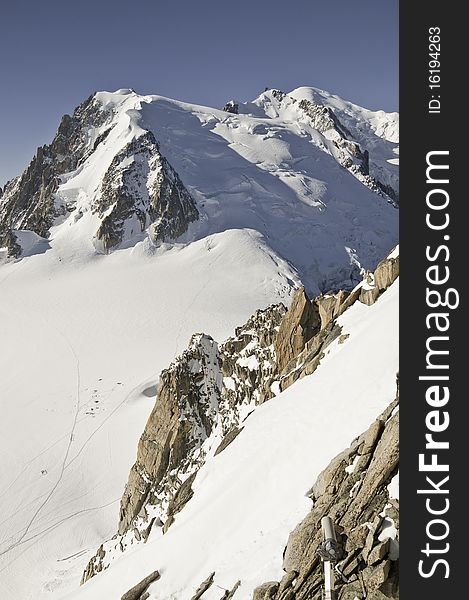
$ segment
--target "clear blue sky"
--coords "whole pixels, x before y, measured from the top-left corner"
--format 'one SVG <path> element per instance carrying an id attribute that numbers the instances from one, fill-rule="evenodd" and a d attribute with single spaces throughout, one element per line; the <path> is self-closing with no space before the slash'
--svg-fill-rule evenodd
<path id="1" fill-rule="evenodd" d="M 228 99 L 251 100 L 267 87 L 275 87 L 287 91 L 301 85 L 314 85 L 373 109 L 398 110 L 398 0 L 126 0 L 6 0 L 0 4 L 0 186 L 23 170 L 39 146 L 51 141 L 63 113 L 69 112 L 94 91 L 133 87 L 138 93 L 154 93 L 201 104 L 221 107 Z"/>

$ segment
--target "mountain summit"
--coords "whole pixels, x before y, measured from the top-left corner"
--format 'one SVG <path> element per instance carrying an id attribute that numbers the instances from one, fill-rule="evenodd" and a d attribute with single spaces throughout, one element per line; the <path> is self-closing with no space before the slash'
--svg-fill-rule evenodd
<path id="1" fill-rule="evenodd" d="M 360 268 L 372 269 L 397 241 L 398 165 L 398 114 L 369 111 L 318 89 L 302 87 L 287 94 L 278 90 L 267 90 L 251 103 L 230 102 L 221 110 L 189 104 L 154 95 L 142 96 L 130 89 L 96 93 L 80 105 L 71 116 L 64 115 L 52 144 L 41 147 L 24 173 L 7 184 L 0 199 L 0 243 L 10 256 L 19 257 L 54 247 L 64 254 L 104 254 L 141 243 L 149 250 L 169 244 L 184 244 L 232 229 L 257 230 L 267 245 L 296 269 L 309 291 L 314 293 L 340 287 L 350 288 L 360 280 Z"/>

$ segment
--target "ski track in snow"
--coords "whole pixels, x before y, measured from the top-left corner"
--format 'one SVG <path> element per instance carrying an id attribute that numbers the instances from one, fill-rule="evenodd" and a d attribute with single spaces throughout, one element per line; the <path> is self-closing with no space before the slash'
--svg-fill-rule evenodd
<path id="1" fill-rule="evenodd" d="M 19 545 L 23 540 L 25 538 L 36 519 L 52 497 L 62 480 L 65 470 L 68 457 L 73 441 L 79 413 L 80 409 L 80 388 L 81 384 L 80 369 L 80 361 L 73 347 L 64 334 L 57 329 L 57 331 L 61 334 L 74 358 L 76 365 L 76 407 L 72 427 L 69 435 L 69 439 L 62 462 L 58 479 L 57 480 L 49 492 L 44 500 L 33 514 L 22 533 L 16 542 L 11 545 L 6 549 L 0 552 L 0 556 L 6 554 Z"/>
<path id="2" fill-rule="evenodd" d="M 12 549 L 20 546 L 32 541 L 40 539 L 61 525 L 79 515 L 103 509 L 111 506 L 120 501 L 120 497 L 100 506 L 83 509 L 70 514 L 62 518 L 57 522 L 52 525 L 29 537 L 18 542 L 8 550 L 0 554 L 1 556 Z M 0 573 L 6 570 L 17 560 L 22 556 L 20 554 L 0 568 Z M 87 550 L 81 550 L 75 554 L 81 554 Z"/>

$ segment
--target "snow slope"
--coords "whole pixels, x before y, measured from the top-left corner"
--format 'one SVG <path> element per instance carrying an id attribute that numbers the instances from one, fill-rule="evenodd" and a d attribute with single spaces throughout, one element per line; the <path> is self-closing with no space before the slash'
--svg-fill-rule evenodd
<path id="1" fill-rule="evenodd" d="M 258 307 L 282 300 L 286 301 L 296 275 L 264 245 L 258 233 L 248 230 L 231 230 L 171 251 L 152 254 L 142 245 L 104 257 L 84 258 L 72 239 L 54 242 L 53 249 L 0 267 L 0 336 L 3 348 L 0 359 L 0 396 L 1 400 L 0 443 L 2 459 L 0 466 L 0 596 L 3 600 L 36 598 L 58 585 L 76 587 L 84 567 L 83 551 L 93 551 L 115 531 L 119 502 L 134 456 L 137 441 L 153 404 L 159 372 L 185 347 L 194 330 L 206 331 L 223 340 Z M 62 559 L 71 555 L 77 555 L 70 562 Z"/>
<path id="2" fill-rule="evenodd" d="M 312 506 L 305 494 L 323 468 L 376 418 L 395 396 L 395 383 L 398 366 L 398 281 L 374 305 L 370 307 L 357 303 L 338 320 L 350 336 L 344 344 L 334 343 L 316 372 L 296 383 L 274 399 L 262 405 L 246 420 L 244 429 L 224 452 L 208 460 L 195 479 L 194 495 L 165 535 L 154 530 L 146 544 L 137 546 L 115 562 L 110 569 L 94 577 L 78 591 L 65 597 L 69 600 L 96 600 L 100 598 L 117 598 L 156 568 L 162 577 L 150 587 L 151 600 L 189 599 L 204 578 L 216 571 L 215 583 L 203 596 L 209 600 L 219 600 L 223 588 L 228 590 L 241 578 L 242 584 L 235 596 L 241 600 L 251 600 L 253 588 L 265 581 L 281 579 L 282 554 L 289 533 Z"/>

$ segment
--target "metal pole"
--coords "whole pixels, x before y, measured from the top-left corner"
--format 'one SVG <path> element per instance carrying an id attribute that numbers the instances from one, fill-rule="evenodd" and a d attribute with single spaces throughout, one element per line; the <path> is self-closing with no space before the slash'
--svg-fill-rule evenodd
<path id="1" fill-rule="evenodd" d="M 325 588 L 325 600 L 335 600 L 334 589 L 334 573 L 332 563 L 329 561 L 324 561 L 324 566 Z"/>
<path id="2" fill-rule="evenodd" d="M 335 587 L 333 563 L 338 559 L 337 549 L 338 551 L 337 541 L 334 524 L 330 517 L 327 516 L 322 518 L 321 523 L 323 534 L 323 547 L 325 552 L 324 563 L 325 600 L 335 600 Z"/>

